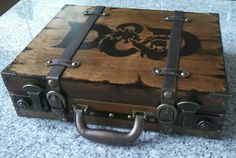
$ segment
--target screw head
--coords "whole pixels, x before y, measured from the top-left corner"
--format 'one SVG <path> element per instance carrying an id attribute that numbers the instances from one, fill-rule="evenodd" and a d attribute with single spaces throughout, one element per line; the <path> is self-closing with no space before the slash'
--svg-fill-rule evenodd
<path id="1" fill-rule="evenodd" d="M 56 87 L 57 85 L 57 84 L 55 80 L 50 79 L 49 81 L 48 79 L 48 85 L 51 87 Z"/>
<path id="2" fill-rule="evenodd" d="M 172 98 L 173 94 L 173 93 L 169 91 L 165 91 L 163 94 L 164 98 L 168 99 Z"/>
<path id="3" fill-rule="evenodd" d="M 113 112 L 112 114 L 111 112 L 109 115 L 110 118 L 113 118 L 114 116 Z"/>

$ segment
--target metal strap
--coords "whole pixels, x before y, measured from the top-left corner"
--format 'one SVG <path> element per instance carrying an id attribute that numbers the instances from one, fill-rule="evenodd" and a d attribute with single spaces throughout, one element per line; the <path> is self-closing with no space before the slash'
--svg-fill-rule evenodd
<path id="1" fill-rule="evenodd" d="M 177 77 L 179 76 L 173 75 L 169 75 L 167 72 L 164 76 L 164 79 L 162 87 L 161 96 L 161 105 L 157 108 L 159 117 L 160 129 L 163 132 L 168 133 L 172 131 L 172 128 L 177 115 L 177 111 L 175 107 L 176 95 L 176 89 Z M 170 44 L 167 55 L 166 60 L 167 63 L 165 69 L 178 71 L 179 59 L 179 55 L 181 44 L 181 36 L 184 20 L 180 20 L 180 19 L 184 19 L 184 13 L 179 11 L 175 11 L 175 15 L 173 16 L 176 17 L 172 19 L 172 23 L 173 23 L 171 32 L 170 36 L 171 36 L 170 40 Z"/>
<path id="2" fill-rule="evenodd" d="M 71 60 L 77 51 L 80 47 L 86 37 L 93 26 L 100 15 L 101 14 L 91 14 L 93 15 L 89 15 L 87 19 L 83 25 L 82 26 L 82 27 L 77 30 L 77 34 L 76 38 L 74 38 L 68 47 L 64 51 L 59 59 L 62 60 Z M 62 91 L 60 89 L 59 79 L 62 74 L 66 68 L 66 66 L 64 65 L 57 64 L 53 66 L 51 70 L 46 77 L 48 85 L 48 90 L 53 90 L 58 92 Z M 94 11 L 98 13 L 102 13 L 102 11 L 106 8 L 103 6 L 97 6 Z M 65 109 L 65 107 L 57 107 L 57 105 L 62 105 L 60 104 L 51 105 L 52 111 L 54 110 L 52 109 L 61 109 L 59 108 Z M 63 115 L 62 118 L 65 117 L 63 113 L 59 115 Z"/>

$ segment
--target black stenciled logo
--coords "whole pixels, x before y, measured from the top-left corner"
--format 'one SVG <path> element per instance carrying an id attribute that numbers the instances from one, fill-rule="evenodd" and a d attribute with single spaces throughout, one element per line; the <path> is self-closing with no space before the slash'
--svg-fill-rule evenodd
<path id="1" fill-rule="evenodd" d="M 170 36 L 171 30 L 167 29 L 146 27 L 146 29 L 144 30 L 144 27 L 142 25 L 134 23 L 126 23 L 119 25 L 115 30 L 111 30 L 108 26 L 98 24 L 94 25 L 92 30 L 97 32 L 97 38 L 92 41 L 84 42 L 80 48 L 80 49 L 84 50 L 94 48 L 99 48 L 103 52 L 111 56 L 118 57 L 125 57 L 131 55 L 135 53 L 140 53 L 140 57 L 147 57 L 151 59 L 156 60 L 163 58 L 167 55 L 168 48 L 170 40 Z M 200 41 L 196 37 L 196 36 L 188 32 L 182 31 L 182 38 L 184 42 L 184 46 L 180 50 L 180 56 L 185 56 L 190 55 L 200 49 L 201 45 Z M 61 47 L 66 47 L 71 39 L 76 37 L 75 29 L 76 31 L 82 25 L 78 23 L 70 23 L 71 29 L 70 31 L 64 39 L 58 46 Z M 132 44 L 132 47 L 126 49 L 124 48 L 119 49 L 116 45 L 121 42 L 128 44 Z M 142 39 L 140 34 L 144 31 L 147 31 L 151 32 L 151 36 Z"/>

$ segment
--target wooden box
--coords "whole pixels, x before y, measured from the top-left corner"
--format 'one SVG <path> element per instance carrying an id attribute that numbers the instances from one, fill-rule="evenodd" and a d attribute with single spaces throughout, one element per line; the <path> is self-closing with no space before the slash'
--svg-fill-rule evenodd
<path id="1" fill-rule="evenodd" d="M 218 14 L 193 13 L 176 11 L 164 11 L 95 7 L 90 7 L 70 5 L 66 5 L 7 68 L 2 71 L 2 76 L 13 102 L 16 111 L 19 116 L 59 119 L 65 121 L 75 121 L 79 133 L 84 137 L 98 142 L 116 144 L 129 143 L 137 139 L 142 129 L 156 131 L 201 136 L 211 138 L 218 137 L 222 128 L 225 112 L 224 107 L 228 94 Z M 87 123 L 133 128 L 127 133 L 97 129 L 91 129 L 87 127 Z"/>

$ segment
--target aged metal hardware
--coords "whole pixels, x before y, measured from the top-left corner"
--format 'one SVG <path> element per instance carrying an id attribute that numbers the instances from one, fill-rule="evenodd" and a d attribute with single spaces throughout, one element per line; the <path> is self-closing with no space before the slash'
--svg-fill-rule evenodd
<path id="1" fill-rule="evenodd" d="M 130 132 L 126 133 L 127 132 L 121 133 L 123 132 L 114 131 L 103 129 L 92 129 L 88 128 L 86 123 L 84 119 L 84 109 L 79 106 L 75 106 L 74 108 L 75 116 L 75 121 L 76 127 L 81 136 L 83 136 L 83 137 L 96 142 L 108 144 L 126 144 L 131 143 L 137 139 L 141 133 L 143 128 L 144 120 L 144 116 L 139 114 L 136 115 L 133 127 Z"/>
<path id="2" fill-rule="evenodd" d="M 211 130 L 211 129 L 213 126 L 211 122 L 210 121 L 202 120 L 198 122 L 197 127 L 202 130 Z"/>
<path id="3" fill-rule="evenodd" d="M 63 116 L 64 115 L 64 111 L 66 104 L 64 97 L 62 96 L 63 95 L 55 91 L 49 91 L 46 95 L 47 100 L 51 107 L 52 112 L 53 112 L 59 115 L 59 116 Z"/>
<path id="4" fill-rule="evenodd" d="M 194 119 L 195 113 L 202 107 L 198 104 L 193 102 L 188 101 L 184 101 L 177 104 L 177 105 L 183 114 L 183 119 L 182 126 L 186 128 L 192 128 L 194 123 Z"/>
<path id="5" fill-rule="evenodd" d="M 105 16 L 109 16 L 110 14 L 105 12 L 101 12 L 103 13 L 97 11 L 87 10 L 88 11 L 84 11 L 83 14 L 86 15 L 96 15 Z"/>
<path id="6" fill-rule="evenodd" d="M 28 110 L 30 108 L 29 104 L 24 100 L 22 99 L 17 101 L 17 105 L 20 110 Z"/>
<path id="7" fill-rule="evenodd" d="M 175 20 L 189 23 L 190 22 L 193 20 L 190 18 L 184 18 L 177 16 L 167 16 L 163 18 L 163 20 L 170 21 L 174 21 Z"/>
<path id="8" fill-rule="evenodd" d="M 87 112 L 88 108 L 88 105 L 78 104 L 72 104 L 73 109 L 75 112 L 75 109 L 80 109 L 85 111 L 83 112 Z M 90 115 L 94 115 L 96 113 L 94 111 L 90 111 Z"/>
<path id="9" fill-rule="evenodd" d="M 156 110 L 156 117 L 160 120 L 158 121 L 170 123 L 174 123 L 174 122 L 176 119 L 178 115 L 178 111 L 177 110 L 174 106 L 167 104 L 162 104 L 158 106 Z"/>
<path id="10" fill-rule="evenodd" d="M 168 133 L 172 131 L 172 128 L 177 117 L 178 113 L 175 107 L 176 103 L 176 87 L 177 77 L 184 77 L 189 76 L 189 72 L 185 71 L 178 73 L 176 73 L 180 71 L 178 70 L 179 60 L 179 54 L 181 43 L 181 38 L 182 30 L 184 19 L 184 13 L 179 11 L 175 11 L 175 15 L 171 18 L 170 17 L 166 18 L 167 20 L 172 19 L 172 24 L 173 22 L 171 33 L 170 43 L 166 59 L 167 60 L 166 67 L 163 69 L 158 69 L 154 70 L 154 73 L 158 74 L 162 74 L 164 75 L 164 79 L 162 87 L 161 96 L 161 105 L 158 106 L 156 110 L 157 116 L 159 118 L 160 128 L 162 132 Z"/>
<path id="11" fill-rule="evenodd" d="M 34 110 L 34 107 L 32 107 L 32 101 L 31 97 L 26 94 L 11 93 L 11 97 L 16 108 L 20 110 Z"/>
<path id="12" fill-rule="evenodd" d="M 78 61 L 73 61 L 65 59 L 47 59 L 45 62 L 45 64 L 49 66 L 60 65 L 72 68 L 76 68 L 80 66 L 80 62 Z"/>
<path id="13" fill-rule="evenodd" d="M 153 116 L 153 113 L 144 111 L 140 111 L 134 110 L 133 109 L 132 118 L 135 118 L 136 115 L 143 115 L 145 120 L 146 120 L 147 117 L 152 116 Z"/>
<path id="14" fill-rule="evenodd" d="M 51 70 L 48 74 L 46 78 L 47 78 L 48 85 L 47 90 L 51 92 L 52 91 L 57 93 L 60 94 L 60 95 L 56 95 L 60 103 L 59 105 L 54 107 L 55 104 L 54 101 L 51 101 L 51 109 L 54 110 L 55 113 L 61 115 L 60 117 L 63 119 L 66 119 L 65 112 L 61 111 L 64 109 L 64 105 L 62 97 L 58 97 L 63 95 L 61 95 L 61 91 L 61 90 L 59 82 L 60 77 L 66 68 L 66 66 L 64 65 L 54 65 Z M 101 14 L 92 14 L 94 15 L 90 15 L 82 26 L 82 27 L 77 30 L 76 30 L 78 35 L 73 39 L 69 45 L 65 50 L 59 59 L 66 60 L 68 61 L 72 59 L 75 54 L 82 44 L 84 40 L 96 21 L 100 15 Z M 99 7 L 96 7 L 94 12 L 101 13 L 104 9 L 106 7 L 101 6 L 97 6 Z M 49 93 L 48 91 L 48 94 L 49 96 L 54 93 Z M 51 97 L 48 97 L 48 99 L 49 101 Z M 56 82 L 52 84 L 50 82 Z"/>
<path id="15" fill-rule="evenodd" d="M 38 86 L 31 84 L 26 84 L 28 85 L 24 85 L 23 88 L 25 90 L 32 100 L 34 109 L 36 111 L 44 111 L 44 107 L 41 101 L 41 94 L 44 90 L 44 89 Z"/>
<path id="16" fill-rule="evenodd" d="M 190 76 L 190 72 L 186 70 L 178 70 L 174 69 L 160 68 L 154 68 L 153 71 L 154 74 L 157 75 L 162 76 L 167 75 L 171 75 L 182 78 L 188 78 Z"/>
<path id="17" fill-rule="evenodd" d="M 57 81 L 52 79 L 48 80 L 48 85 L 52 88 L 56 87 L 57 85 Z"/>

